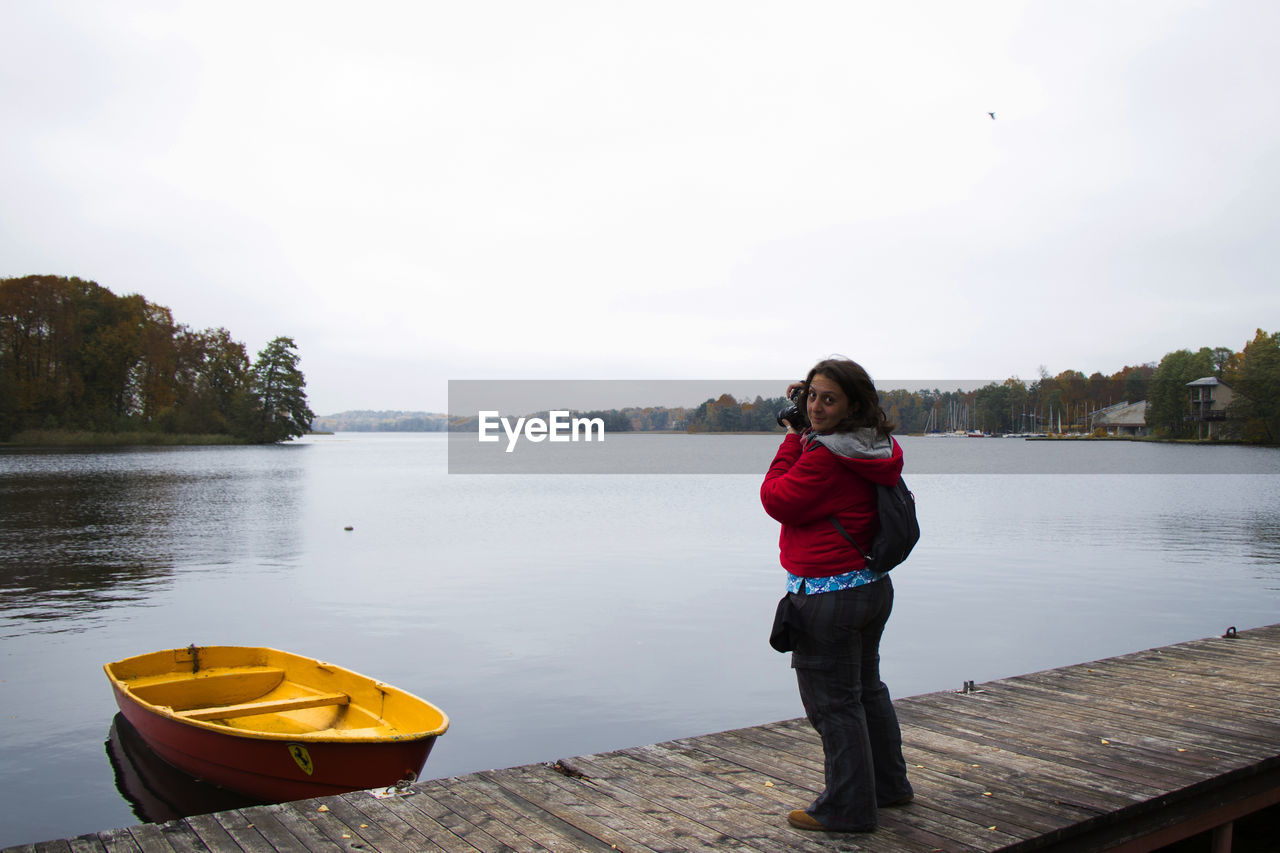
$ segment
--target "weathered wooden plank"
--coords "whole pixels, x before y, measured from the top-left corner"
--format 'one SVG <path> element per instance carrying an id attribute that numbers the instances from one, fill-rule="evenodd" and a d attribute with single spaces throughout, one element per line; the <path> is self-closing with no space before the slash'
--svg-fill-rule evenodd
<path id="1" fill-rule="evenodd" d="M 345 796 L 323 798 L 328 810 L 323 820 L 317 822 L 323 831 L 327 831 L 331 837 L 345 845 L 351 844 L 354 839 L 359 839 L 360 845 L 386 853 L 403 853 L 432 848 L 426 837 L 411 826 L 399 821 L 372 821 Z"/>
<path id="2" fill-rule="evenodd" d="M 1159 702 L 1150 696 L 1133 700 L 1108 694 L 1094 695 L 1060 685 L 1048 687 L 1029 681 L 997 685 L 987 693 L 987 698 L 1021 706 L 1046 702 L 1052 696 L 1059 701 L 1053 708 L 1054 715 L 1079 720 L 1103 711 L 1106 719 L 1132 732 L 1139 732 L 1167 740 L 1192 742 L 1219 754 L 1233 756 L 1255 754 L 1258 748 L 1275 742 L 1280 732 L 1280 725 L 1252 718 L 1239 718 L 1232 724 Z"/>
<path id="3" fill-rule="evenodd" d="M 700 773 L 708 780 L 732 780 L 721 783 L 725 792 L 739 798 L 755 800 L 764 812 L 776 815 L 780 823 L 789 810 L 807 805 L 814 797 L 814 790 L 797 788 L 781 780 L 776 781 L 754 770 L 746 770 L 717 754 L 686 744 L 672 742 L 626 751 L 659 766 L 682 766 L 692 773 Z M 936 850 L 945 839 L 936 833 L 921 833 L 908 824 L 886 825 L 891 810 L 881 810 L 881 830 L 876 833 L 874 842 L 863 839 L 860 843 L 867 845 L 867 849 L 928 852 Z M 688 739 L 697 743 L 701 747 L 701 739 Z"/>
<path id="4" fill-rule="evenodd" d="M 478 850 L 488 853 L 502 849 L 502 845 L 467 824 L 442 807 L 430 808 L 427 794 L 419 792 L 379 800 L 366 792 L 352 793 L 345 798 L 363 814 L 362 822 L 374 823 L 393 833 L 400 843 L 422 850 L 441 850 L 450 853 L 474 853 Z M 462 828 L 467 837 L 463 838 L 453 827 Z M 424 809 L 415 808 L 415 804 L 430 809 L 430 814 Z"/>
<path id="5" fill-rule="evenodd" d="M 531 768 L 513 768 L 508 770 L 486 774 L 486 778 L 528 801 L 537 803 L 559 819 L 589 834 L 609 848 L 637 849 L 643 853 L 653 853 L 653 849 L 613 828 L 611 816 L 594 807 L 588 811 L 567 802 L 565 797 L 552 796 L 549 784 L 544 780 L 536 778 L 524 771 Z M 658 849 L 679 849 L 670 845 Z"/>
<path id="6" fill-rule="evenodd" d="M 753 768 L 747 768 L 723 756 L 674 742 L 670 742 L 627 750 L 630 755 L 648 764 L 670 768 L 675 772 L 692 779 L 699 779 L 722 794 L 750 802 L 762 813 L 781 815 L 810 801 L 814 795 L 813 791 L 800 788 L 777 776 L 770 777 Z"/>
<path id="7" fill-rule="evenodd" d="M 218 815 L 219 821 L 224 827 L 241 826 L 244 832 L 253 832 L 259 834 L 270 849 L 282 853 L 306 853 L 309 848 L 305 847 L 302 842 L 284 827 L 268 807 L 257 806 L 234 812 L 225 812 Z M 229 834 L 236 835 L 232 830 L 228 829 Z"/>
<path id="8" fill-rule="evenodd" d="M 756 800 L 754 808 L 724 808 L 718 798 L 703 785 L 692 787 L 677 780 L 667 784 L 666 778 L 670 773 L 665 764 L 644 778 L 645 793 L 667 808 L 679 811 L 720 832 L 760 850 L 789 849 L 808 849 L 807 845 L 814 843 L 812 835 L 790 829 L 785 822 L 786 811 L 803 806 L 808 802 L 791 802 L 784 808 L 776 808 L 772 803 L 760 804 Z M 638 775 L 628 766 L 618 766 L 629 757 L 615 753 L 602 757 L 607 763 L 584 765 L 595 769 L 593 776 L 616 782 L 620 785 L 633 784 Z M 701 737 L 671 742 L 698 750 Z M 869 844 L 868 836 L 850 836 L 858 838 L 858 844 Z M 725 801 L 741 803 L 741 797 L 726 797 Z M 956 849 L 962 849 L 953 838 L 949 843 Z"/>
<path id="9" fill-rule="evenodd" d="M 129 828 L 130 835 L 144 853 L 174 853 L 174 849 L 168 842 L 159 824 L 141 824 Z"/>
<path id="10" fill-rule="evenodd" d="M 1111 678 L 1110 689 L 1132 694 L 1142 690 L 1160 690 L 1180 692 L 1187 702 L 1203 702 L 1205 707 L 1216 709 L 1226 713 L 1238 708 L 1243 713 L 1262 714 L 1273 705 L 1276 687 L 1252 682 L 1246 675 L 1232 678 L 1209 678 L 1168 669 L 1157 665 L 1133 662 L 1122 664 L 1102 661 L 1084 671 L 1093 676 Z"/>
<path id="11" fill-rule="evenodd" d="M 634 850 L 640 853 L 664 853 L 668 851 L 715 849 L 699 840 L 699 826 L 657 808 L 650 802 L 627 791 L 611 790 L 606 793 L 596 780 L 571 779 L 543 766 L 530 766 L 503 773 L 501 784 L 517 786 L 517 793 L 529 800 L 539 802 L 563 819 L 620 849 Z"/>
<path id="12" fill-rule="evenodd" d="M 571 823 L 562 820 L 536 803 L 531 802 L 489 776 L 502 771 L 487 771 L 467 778 L 467 782 L 482 789 L 487 795 L 504 806 L 531 819 L 521 824 L 538 843 L 551 850 L 561 851 L 576 850 L 612 850 L 610 846 L 589 833 L 581 830 Z"/>
<path id="13" fill-rule="evenodd" d="M 1034 782 L 974 785 L 972 778 L 962 787 L 956 778 L 939 769 L 923 768 L 916 771 L 916 784 L 920 792 L 915 803 L 959 817 L 980 816 L 989 824 L 1013 823 L 1031 830 L 1026 837 L 1035 837 L 1096 818 L 1099 814 L 1054 798 L 1035 786 Z M 988 804 L 979 808 L 975 803 Z"/>
<path id="14" fill-rule="evenodd" d="M 960 786 L 976 783 L 985 789 L 1002 781 L 1023 785 L 1024 796 L 1036 798 L 1050 807 L 1071 809 L 1080 813 L 1080 819 L 1121 808 L 1133 802 L 1134 793 L 1127 787 L 1111 787 L 1093 784 L 1081 785 L 1078 778 L 1063 779 L 1058 771 L 1060 765 L 1035 757 L 994 747 L 981 751 L 972 749 L 970 742 L 920 728 L 913 728 L 904 749 L 911 775 L 921 771 L 934 771 L 950 779 L 950 784 Z"/>
<path id="15" fill-rule="evenodd" d="M 955 745 L 936 742 L 928 744 L 932 751 L 922 749 L 919 741 L 904 747 L 914 785 L 919 791 L 917 798 L 959 817 L 971 814 L 989 823 L 1002 819 L 1007 823 L 1042 832 L 1093 817 L 1105 810 L 1094 805 L 1096 798 L 1091 790 L 1086 793 L 1093 802 L 1081 804 L 1080 786 L 1063 784 L 1043 775 L 1042 766 L 1032 762 L 1009 760 L 1012 756 L 1002 752 L 980 757 L 971 751 L 957 755 L 949 753 L 946 747 Z"/>
<path id="16" fill-rule="evenodd" d="M 1051 682 L 1029 680 L 1008 686 L 998 685 L 999 689 L 1026 691 L 1036 690 L 1064 695 L 1074 693 L 1086 697 L 1081 702 L 1129 714 L 1139 711 L 1168 722 L 1184 722 L 1203 729 L 1207 732 L 1231 733 L 1230 723 L 1240 720 L 1251 721 L 1264 720 L 1271 709 L 1248 708 L 1238 704 L 1233 707 L 1195 698 L 1188 698 L 1164 692 L 1155 685 L 1143 685 L 1131 678 L 1126 682 L 1127 686 L 1139 688 L 1135 690 L 1120 690 L 1113 684 L 1090 675 L 1089 681 L 1056 679 Z"/>
<path id="17" fill-rule="evenodd" d="M 1251 632 L 1241 633 L 1237 639 L 1204 638 L 1166 646 L 1140 650 L 1125 654 L 1077 664 L 1073 667 L 1088 668 L 1103 663 L 1122 665 L 1150 663 L 1167 666 L 1178 663 L 1204 674 L 1209 674 L 1215 670 L 1238 669 L 1253 662 L 1263 664 L 1260 669 L 1271 669 L 1270 664 L 1280 661 L 1280 632 L 1270 631 L 1268 636 Z M 1268 679 L 1274 684 L 1277 678 L 1273 673 Z"/>
<path id="18" fill-rule="evenodd" d="M 267 811 L 270 817 L 295 838 L 308 850 L 328 850 L 335 844 L 334 840 L 316 825 L 319 814 L 315 811 L 319 806 L 313 799 L 299 803 L 288 803 L 257 807 Z M 303 805 L 310 810 L 305 813 L 301 810 Z"/>
<path id="19" fill-rule="evenodd" d="M 191 828 L 184 820 L 173 820 L 161 824 L 159 828 L 165 842 L 177 853 L 201 853 L 208 849 Z"/>
<path id="20" fill-rule="evenodd" d="M 1198 672 L 1179 661 L 1099 661 L 1082 670 L 1091 674 L 1114 677 L 1117 689 L 1133 691 L 1143 687 L 1180 691 L 1189 696 L 1198 696 L 1215 703 L 1223 703 L 1223 697 L 1230 695 L 1234 703 L 1261 711 L 1276 689 L 1275 685 L 1257 680 L 1259 666 L 1250 671 L 1226 673 L 1220 672 Z"/>
<path id="21" fill-rule="evenodd" d="M 69 840 L 65 839 L 59 839 L 32 845 L 26 845 L 38 853 L 70 853 L 71 847 Z"/>
<path id="22" fill-rule="evenodd" d="M 1010 772 L 1005 761 L 1006 769 L 1000 776 L 973 782 L 965 778 L 947 777 L 946 790 L 956 789 L 962 797 L 936 796 L 943 786 L 933 786 L 931 800 L 917 802 L 961 818 L 972 816 L 991 823 L 986 817 L 997 794 L 1006 792 Z M 1018 827 L 1028 830 L 1036 828 L 1044 829 L 1056 827 L 1065 820 L 1064 811 L 1073 817 L 1088 814 L 1070 805 L 1059 805 L 1049 809 L 1035 803 L 1035 798 L 1024 784 L 1018 792 L 1018 798 L 1011 803 L 1006 797 L 1000 813 L 1007 827 Z M 797 737 L 801 730 L 794 727 L 782 728 L 775 725 L 766 725 L 728 733 L 782 752 L 787 751 L 789 744 L 803 743 L 811 749 L 814 758 L 811 767 L 812 777 L 817 787 L 821 786 L 822 775 L 821 752 L 816 736 Z M 952 761 L 948 771 L 978 767 L 972 764 L 974 751 L 971 745 L 964 750 L 967 761 Z M 1043 772 L 1052 766 L 1041 762 L 1036 769 Z M 1035 778 L 1026 773 L 1015 778 Z M 909 753 L 911 737 L 909 732 L 907 748 Z M 1055 799 L 1046 797 L 1050 804 Z M 1058 796 L 1065 796 L 1060 790 Z"/>
<path id="23" fill-rule="evenodd" d="M 72 853 L 105 853 L 106 849 L 104 843 L 95 835 L 83 835 L 73 838 L 67 840 Z"/>
<path id="24" fill-rule="evenodd" d="M 821 791 L 823 774 L 820 745 L 818 745 L 816 757 L 782 753 L 772 756 L 761 750 L 742 745 L 738 740 L 727 733 L 717 733 L 690 739 L 681 739 L 676 742 L 699 750 L 704 753 L 728 760 L 768 777 L 784 781 L 808 791 L 811 798 Z"/>
<path id="25" fill-rule="evenodd" d="M 1207 639 L 1168 646 L 1142 650 L 1129 654 L 1078 665 L 1091 667 L 1094 663 L 1141 664 L 1153 664 L 1175 669 L 1184 669 L 1189 672 L 1205 676 L 1226 672 L 1239 672 L 1241 668 L 1255 665 L 1261 670 L 1280 659 L 1280 652 L 1272 644 L 1253 644 L 1246 640 Z"/>
<path id="26" fill-rule="evenodd" d="M 1076 826 L 1056 839 L 1045 839 L 1049 844 L 1040 844 L 1027 849 L 1055 853 L 1095 853 L 1103 850 L 1130 853 L 1148 853 L 1243 817 L 1280 801 L 1280 767 L 1273 771 L 1216 787 L 1211 795 L 1197 798 L 1162 798 L 1131 809 L 1127 813 L 1110 815 L 1096 821 L 1090 826 Z M 1002 853 L 1024 853 L 1020 849 Z M 1270 845 L 1260 849 L 1272 850 Z"/>
<path id="27" fill-rule="evenodd" d="M 538 814 L 515 808 L 507 801 L 494 797 L 482 781 L 470 775 L 426 784 L 434 800 L 479 829 L 516 850 L 562 850 L 568 842 L 564 836 L 550 831 L 537 820 Z M 421 808 L 423 802 L 413 801 L 414 805 Z"/>
<path id="28" fill-rule="evenodd" d="M 304 853 L 304 849 L 288 833 L 284 833 L 281 839 L 285 846 L 281 847 L 241 811 L 233 810 L 206 816 L 211 820 L 216 821 L 223 831 L 246 853 Z"/>
<path id="29" fill-rule="evenodd" d="M 741 754 L 754 756 L 755 761 L 784 766 L 791 772 L 809 778 L 816 772 L 820 777 L 824 770 L 824 756 L 820 736 L 806 722 L 805 726 L 785 734 L 763 727 L 733 730 L 716 734 L 708 737 L 708 743 L 720 743 L 726 748 L 732 748 Z"/>
<path id="30" fill-rule="evenodd" d="M 975 809 L 941 808 L 942 802 L 919 800 L 913 807 L 913 818 L 907 822 L 925 826 L 924 821 L 930 821 L 930 828 L 941 836 L 953 839 L 973 830 L 969 825 L 978 823 L 984 835 L 990 832 L 991 821 L 983 822 L 985 805 L 980 804 Z M 759 729 L 752 729 L 748 738 L 747 731 L 738 730 L 690 739 L 700 750 L 737 761 L 750 763 L 754 767 L 764 770 L 770 762 L 769 756 L 758 749 L 759 742 L 755 737 Z M 807 778 L 791 780 L 809 789 L 809 793 L 798 802 L 792 802 L 791 807 L 803 807 L 822 788 L 823 780 L 820 746 L 816 744 L 816 754 L 808 769 Z M 1002 831 L 1012 835 L 1029 834 L 1028 828 L 1005 813 Z M 966 825 L 961 827 L 954 825 L 957 820 Z M 882 813 L 882 822 L 886 819 Z"/>
<path id="31" fill-rule="evenodd" d="M 1007 717 L 975 720 L 971 716 L 964 724 L 956 725 L 961 715 L 953 713 L 941 719 L 923 713 L 914 720 L 915 724 L 942 733 L 955 733 L 969 739 L 971 730 L 986 730 L 989 742 L 1007 750 L 1034 756 L 1059 765 L 1058 775 L 1070 778 L 1073 774 L 1105 789 L 1121 793 L 1145 790 L 1153 795 L 1172 786 L 1176 789 L 1197 780 L 1200 776 L 1189 769 L 1163 766 L 1150 761 L 1135 762 L 1132 749 L 1117 748 L 1101 735 L 1055 731 L 1043 734 L 1027 727 L 1025 723 L 1014 723 Z M 1114 731 L 1107 730 L 1102 732 L 1120 740 Z"/>
<path id="32" fill-rule="evenodd" d="M 1218 652 L 1238 654 L 1242 653 L 1256 655 L 1260 657 L 1280 657 L 1280 649 L 1275 645 L 1280 636 L 1274 633 L 1269 638 L 1261 635 L 1257 635 L 1252 631 L 1239 632 L 1235 638 L 1220 636 L 1206 637 L 1173 644 L 1140 650 L 1136 654 L 1166 651 L 1173 653 L 1184 650 L 1195 652 Z"/>
<path id="33" fill-rule="evenodd" d="M 1059 761 L 1024 748 L 1008 749 L 990 742 L 980 743 L 966 739 L 943 726 L 937 731 L 917 725 L 904 728 L 904 752 L 909 760 L 908 773 L 931 766 L 952 776 L 956 785 L 972 784 L 970 780 L 981 780 L 985 790 L 1001 778 L 1013 777 L 1035 781 L 1040 795 L 1049 804 L 1059 803 L 1093 813 L 1106 812 L 1130 803 L 1141 789 L 1130 782 L 1092 779 L 1083 788 L 1078 781 L 1060 780 L 1061 766 Z M 1145 789 L 1152 795 L 1158 794 L 1162 789 L 1146 785 Z M 788 726 L 784 724 L 770 724 L 783 732 Z M 790 723 L 797 726 L 802 722 L 798 720 Z M 1027 790 L 1028 797 L 1036 792 Z"/>
<path id="34" fill-rule="evenodd" d="M 790 771 L 770 770 L 769 766 L 758 763 L 756 755 L 745 758 L 720 749 L 708 749 L 706 744 L 699 741 L 696 745 L 674 741 L 628 750 L 630 754 L 648 763 L 671 767 L 674 771 L 698 779 L 726 794 L 742 797 L 755 802 L 763 809 L 773 809 L 783 813 L 806 804 L 814 798 L 819 790 L 812 777 L 804 779 L 802 784 L 790 778 Z"/>
<path id="35" fill-rule="evenodd" d="M 1165 697 L 1170 703 L 1204 701 L 1206 707 L 1227 711 L 1238 708 L 1246 714 L 1264 714 L 1272 704 L 1278 686 L 1260 683 L 1255 670 L 1230 675 L 1207 677 L 1147 663 L 1121 663 L 1102 661 L 1090 667 L 1034 674 L 1017 679 L 1051 683 L 1055 681 L 1081 683 L 1102 690 L 1133 698 L 1148 694 Z"/>
<path id="36" fill-rule="evenodd" d="M 307 822 L 300 821 L 292 811 L 286 811 L 278 806 L 254 807 L 251 812 L 254 827 L 279 850 L 291 850 L 295 849 L 314 850 L 316 844 L 324 844 L 326 839 Z"/>
<path id="37" fill-rule="evenodd" d="M 1029 717 L 1052 718 L 1058 730 L 1086 737 L 1096 736 L 1116 744 L 1126 739 L 1150 754 L 1150 758 L 1197 768 L 1203 763 L 1177 750 L 1189 744 L 1198 745 L 1200 753 L 1212 753 L 1224 759 L 1234 759 L 1254 753 L 1244 736 L 1235 742 L 1218 733 L 1177 724 L 1150 710 L 1141 714 L 1129 708 L 1120 707 L 1116 700 L 1102 698 L 1092 701 L 1082 695 L 1066 695 L 1025 685 L 995 685 L 987 691 L 972 696 L 973 703 L 1013 714 L 1022 713 Z M 1272 738 L 1261 738 L 1258 745 L 1266 745 Z"/>
<path id="38" fill-rule="evenodd" d="M 413 811 L 426 816 L 431 827 L 438 826 L 450 835 L 436 839 L 443 846 L 459 853 L 467 849 L 477 849 L 485 852 L 518 849 L 541 849 L 539 845 L 507 825 L 495 809 L 478 807 L 463 797 L 452 787 L 437 785 L 433 787 L 415 786 L 419 793 L 406 799 L 389 801 L 385 805 L 397 809 L 411 822 Z M 449 840 L 451 835 L 466 847 Z M 421 827 L 421 820 L 412 822 Z"/>
<path id="39" fill-rule="evenodd" d="M 920 795 L 914 805 L 915 809 L 931 809 L 952 817 L 986 826 L 1001 821 L 1006 833 L 1017 835 L 1035 835 L 1037 830 L 1051 829 L 1061 824 L 1061 819 L 1039 812 L 1016 800 L 1005 799 L 997 809 L 995 805 L 995 792 L 1002 789 L 993 784 L 961 783 L 953 778 L 945 788 L 932 788 L 927 795 Z M 786 736 L 776 731 L 762 731 L 762 726 L 752 730 L 743 730 L 724 733 L 753 743 L 772 735 L 772 740 L 781 748 L 785 748 Z M 813 779 L 817 790 L 822 786 L 823 766 L 815 762 Z M 887 809 L 882 809 L 882 818 L 888 813 Z"/>
<path id="40" fill-rule="evenodd" d="M 994 683 L 961 699 L 947 712 L 984 716 L 995 714 L 1019 724 L 1038 723 L 1042 729 L 1051 722 L 1053 729 L 1066 735 L 1091 737 L 1105 728 L 1129 729 L 1140 726 L 1157 727 L 1166 724 L 1150 715 L 1137 715 L 1126 709 L 1122 711 L 1123 697 L 1093 701 L 1085 697 L 1075 699 L 1060 692 L 1013 684 Z"/>
<path id="41" fill-rule="evenodd" d="M 568 794 L 572 795 L 575 784 L 591 791 L 589 795 L 604 806 L 610 798 L 619 805 L 618 816 L 637 822 L 644 833 L 644 844 L 659 849 L 658 839 L 664 834 L 671 836 L 677 850 L 731 849 L 746 852 L 754 848 L 740 840 L 726 836 L 696 820 L 672 811 L 650 797 L 647 792 L 637 792 L 634 787 L 614 784 L 609 780 L 589 776 L 582 779 L 568 777 L 557 783 Z M 734 775 L 742 769 L 738 767 L 729 768 L 720 776 L 712 776 L 703 771 L 692 771 L 680 761 L 656 762 L 650 760 L 650 751 L 656 747 L 635 747 L 625 752 L 631 758 L 638 786 L 645 786 L 645 766 L 665 766 L 674 774 L 702 780 L 719 793 L 733 793 L 745 803 L 754 802 L 750 792 L 737 783 Z"/>
<path id="42" fill-rule="evenodd" d="M 1243 652 L 1215 650 L 1193 651 L 1185 649 L 1178 649 L 1166 654 L 1153 655 L 1128 661 L 1098 661 L 1098 667 L 1122 666 L 1159 673 L 1164 672 L 1175 676 L 1209 682 L 1228 680 L 1237 683 L 1242 691 L 1251 692 L 1276 687 L 1277 677 L 1268 670 L 1280 664 L 1280 655 L 1252 656 Z"/>
<path id="43" fill-rule="evenodd" d="M 734 850 L 747 853 L 751 848 L 707 829 L 700 823 L 665 809 L 659 804 L 627 788 L 611 785 L 606 781 L 587 777 L 579 778 L 557 774 L 548 777 L 548 782 L 560 789 L 564 797 L 584 799 L 609 816 L 615 829 L 622 831 L 624 825 L 630 828 L 625 832 L 649 849 L 679 851 Z M 626 751 L 634 757 L 636 749 Z"/>
<path id="44" fill-rule="evenodd" d="M 184 821 L 195 835 L 208 850 L 217 851 L 239 851 L 244 849 L 222 826 L 215 818 L 207 814 L 188 817 Z"/>
<path id="45" fill-rule="evenodd" d="M 109 853 L 141 853 L 139 846 L 127 829 L 110 829 L 97 834 Z"/>
<path id="46" fill-rule="evenodd" d="M 819 839 L 807 837 L 785 824 L 785 813 L 768 800 L 762 805 L 758 798 L 741 798 L 736 807 L 725 809 L 724 800 L 731 799 L 710 785 L 703 785 L 674 771 L 671 765 L 648 763 L 632 755 L 612 753 L 585 757 L 574 764 L 588 773 L 594 783 L 611 792 L 624 791 L 633 796 L 642 798 L 654 808 L 668 812 L 697 826 L 697 838 L 719 840 L 720 846 L 753 851 L 788 849 L 817 851 Z M 698 780 L 707 778 L 696 774 Z"/>
<path id="47" fill-rule="evenodd" d="M 169 849 L 179 853 L 192 853 L 203 848 L 203 845 L 199 843 L 193 832 L 180 821 L 169 821 L 156 826 L 158 840 L 165 846 L 159 849 Z"/>
<path id="48" fill-rule="evenodd" d="M 942 734 L 952 734 L 982 746 L 992 746 L 1045 760 L 1072 769 L 1079 775 L 1089 774 L 1094 782 L 1118 793 L 1129 791 L 1156 796 L 1169 784 L 1177 785 L 1180 780 L 1161 778 L 1162 774 L 1148 773 L 1128 762 L 1117 761 L 1092 743 L 1087 750 L 1080 738 L 1068 738 L 1031 723 L 1015 723 L 1008 720 L 995 720 L 974 712 L 972 707 L 955 704 L 936 707 L 919 703 L 898 708 L 898 717 L 911 725 L 929 729 Z"/>
<path id="49" fill-rule="evenodd" d="M 1117 671 L 1089 669 L 1068 672 L 1038 673 L 1013 679 L 1007 683 L 1031 685 L 1040 689 L 1082 694 L 1092 699 L 1123 701 L 1139 707 L 1158 709 L 1159 713 L 1175 717 L 1185 716 L 1185 709 L 1198 709 L 1211 721 L 1215 722 L 1243 716 L 1248 718 L 1267 717 L 1274 705 L 1277 688 L 1271 690 L 1269 702 L 1249 703 L 1240 700 L 1238 691 L 1231 689 L 1231 696 L 1220 698 L 1217 694 L 1201 690 L 1189 696 L 1183 685 L 1171 683 L 1166 679 L 1148 680 L 1130 669 Z"/>

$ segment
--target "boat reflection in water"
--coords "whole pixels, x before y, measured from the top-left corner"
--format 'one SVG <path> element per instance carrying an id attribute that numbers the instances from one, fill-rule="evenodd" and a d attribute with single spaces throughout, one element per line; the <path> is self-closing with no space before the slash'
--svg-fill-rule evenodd
<path id="1" fill-rule="evenodd" d="M 173 767 L 154 753 L 124 716 L 117 713 L 112 722 L 105 748 L 114 772 L 117 788 L 140 821 L 151 823 L 263 804 L 262 802 L 199 780 Z"/>

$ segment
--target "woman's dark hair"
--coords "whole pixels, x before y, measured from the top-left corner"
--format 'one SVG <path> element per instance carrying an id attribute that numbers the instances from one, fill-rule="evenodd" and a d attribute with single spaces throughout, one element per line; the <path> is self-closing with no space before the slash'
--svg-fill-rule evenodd
<path id="1" fill-rule="evenodd" d="M 831 358 L 819 362 L 809 372 L 804 381 L 803 399 L 807 399 L 811 381 L 815 375 L 821 375 L 835 382 L 842 390 L 850 402 L 850 414 L 837 425 L 837 431 L 846 432 L 858 428 L 874 428 L 881 437 L 888 437 L 896 427 L 887 417 L 880 405 L 877 391 L 868 373 L 857 363 L 847 359 Z"/>

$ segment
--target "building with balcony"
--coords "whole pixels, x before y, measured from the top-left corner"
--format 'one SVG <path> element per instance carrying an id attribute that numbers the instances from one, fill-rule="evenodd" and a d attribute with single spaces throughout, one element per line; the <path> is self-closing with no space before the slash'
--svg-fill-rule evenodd
<path id="1" fill-rule="evenodd" d="M 1227 410 L 1233 398 L 1232 389 L 1216 377 L 1205 377 L 1186 384 L 1189 391 L 1189 413 L 1185 420 L 1197 424 L 1197 437 L 1211 439 L 1220 434 L 1227 417 Z"/>

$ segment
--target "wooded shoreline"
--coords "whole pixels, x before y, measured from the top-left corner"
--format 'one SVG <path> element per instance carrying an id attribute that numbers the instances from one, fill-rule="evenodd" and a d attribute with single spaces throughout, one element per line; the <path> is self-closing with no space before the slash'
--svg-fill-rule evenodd
<path id="1" fill-rule="evenodd" d="M 84 431 L 34 430 L 14 434 L 6 441 L 0 441 L 0 449 L 70 449 L 162 446 L 248 446 L 255 443 L 225 434 L 182 434 L 133 431 L 115 433 Z M 1029 441 L 1102 442 L 1126 442 L 1217 446 L 1234 445 L 1260 446 L 1256 443 L 1235 439 L 1192 439 L 1149 436 L 1096 435 L 1046 435 L 1042 436 L 1015 436 Z M 629 431 L 624 434 L 643 435 L 691 435 L 712 436 L 741 435 L 783 435 L 782 431 L 708 431 L 668 430 Z M 360 431 L 352 434 L 367 434 L 375 432 L 403 434 L 407 431 Z M 323 436 L 336 434 L 329 431 L 315 431 L 307 434 Z M 439 431 L 417 431 L 423 434 L 449 434 Z M 923 433 L 898 433 L 913 437 L 924 437 Z M 1004 436 L 991 435 L 984 438 L 1004 438 Z"/>
<path id="2" fill-rule="evenodd" d="M 169 309 L 135 294 L 120 297 L 93 281 L 40 275 L 0 279 L 0 437 L 23 445 L 44 442 L 23 437 L 44 432 L 79 431 L 109 436 L 91 440 L 49 440 L 58 444 L 120 445 L 131 444 L 273 443 L 304 434 L 312 427 L 340 429 L 343 415 L 366 414 L 374 430 L 469 429 L 467 419 L 428 413 L 366 413 L 343 413 L 317 418 L 308 405 L 295 342 L 287 336 L 276 337 L 251 362 L 245 347 L 222 328 L 195 331 L 176 321 Z M 989 433 L 1094 432 L 1096 415 L 1117 406 L 1144 403 L 1145 428 L 1161 438 L 1190 439 L 1204 421 L 1188 390 L 1209 380 L 1231 390 L 1230 404 L 1212 412 L 1217 432 L 1255 444 L 1280 444 L 1280 334 L 1258 330 L 1239 352 L 1227 347 L 1172 351 L 1156 362 L 1127 366 L 1111 375 L 1066 370 L 1052 377 L 1044 367 L 1030 383 L 1014 377 L 967 391 L 880 389 L 880 402 L 890 420 L 906 433 L 979 430 Z M 771 431 L 778 411 L 790 402 L 781 397 L 739 400 L 727 393 L 693 407 L 642 406 L 579 413 L 603 422 L 607 432 L 666 430 L 717 433 Z M 134 433 L 162 436 L 227 435 L 227 442 L 187 438 L 119 439 Z"/>

